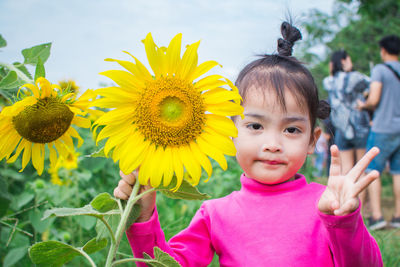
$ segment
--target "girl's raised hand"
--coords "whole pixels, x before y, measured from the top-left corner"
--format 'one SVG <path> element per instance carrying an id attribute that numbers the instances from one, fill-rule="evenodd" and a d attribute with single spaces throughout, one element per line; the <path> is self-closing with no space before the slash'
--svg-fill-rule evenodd
<path id="1" fill-rule="evenodd" d="M 379 172 L 375 170 L 364 176 L 364 172 L 371 160 L 379 153 L 379 149 L 376 146 L 369 150 L 355 166 L 345 175 L 341 173 L 341 162 L 338 147 L 334 144 L 331 148 L 331 162 L 330 173 L 327 186 L 318 203 L 319 210 L 323 213 L 343 216 L 354 212 L 359 206 L 359 202 L 358 195 L 373 181 L 379 177 Z"/>
<path id="2" fill-rule="evenodd" d="M 121 199 L 128 200 L 132 192 L 133 186 L 135 182 L 138 175 L 138 170 L 137 170 L 127 175 L 120 171 L 121 180 L 119 181 L 118 185 L 114 190 L 114 196 Z M 141 213 L 136 222 L 143 222 L 149 220 L 153 213 L 155 207 L 156 197 L 156 192 L 154 191 L 146 194 L 140 199 L 136 202 L 141 206 Z M 151 186 L 147 185 L 145 186 L 141 186 L 139 190 L 139 194 L 151 188 Z"/>

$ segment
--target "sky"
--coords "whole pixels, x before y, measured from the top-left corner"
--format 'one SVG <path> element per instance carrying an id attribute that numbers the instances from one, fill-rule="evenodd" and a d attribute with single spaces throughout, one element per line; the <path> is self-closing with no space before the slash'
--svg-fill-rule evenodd
<path id="1" fill-rule="evenodd" d="M 51 55 L 45 65 L 47 78 L 52 84 L 64 79 L 72 79 L 83 89 L 95 89 L 107 84 L 111 84 L 111 80 L 98 73 L 112 69 L 121 69 L 116 63 L 103 61 L 107 58 L 130 60 L 129 56 L 121 51 L 129 51 L 148 67 L 144 46 L 141 42 L 150 31 L 157 45 L 165 47 L 178 32 L 183 34 L 182 44 L 186 45 L 201 40 L 199 51 L 199 63 L 209 60 L 214 60 L 220 63 L 223 67 L 214 71 L 234 81 L 239 71 L 259 54 L 276 52 L 276 42 L 280 35 L 280 25 L 285 19 L 289 10 L 297 26 L 306 18 L 304 14 L 310 9 L 315 8 L 328 13 L 332 11 L 333 0 L 257 0 L 148 0 L 144 1 L 134 0 L 59 0 L 55 1 L 45 0 L 0 0 L 0 33 L 7 42 L 7 47 L 0 49 L 0 62 L 10 63 L 23 60 L 21 49 L 48 42 L 52 42 Z"/>

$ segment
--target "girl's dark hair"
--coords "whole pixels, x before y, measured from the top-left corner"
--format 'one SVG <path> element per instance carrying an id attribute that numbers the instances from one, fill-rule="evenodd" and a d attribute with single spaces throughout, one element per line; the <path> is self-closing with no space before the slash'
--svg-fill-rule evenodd
<path id="1" fill-rule="evenodd" d="M 287 22 L 283 22 L 281 26 L 282 38 L 278 38 L 278 54 L 264 55 L 250 63 L 240 72 L 235 83 L 245 103 L 246 97 L 253 89 L 265 91 L 268 88 L 274 89 L 278 100 L 284 110 L 286 110 L 284 94 L 285 89 L 289 90 L 295 97 L 300 106 L 306 106 L 309 112 L 312 130 L 314 129 L 317 118 L 324 119 L 328 117 L 330 112 L 330 106 L 325 100 L 319 100 L 318 89 L 311 74 L 308 69 L 304 67 L 302 63 L 292 56 L 292 50 L 294 43 L 302 38 L 300 31 L 291 24 Z"/>
<path id="2" fill-rule="evenodd" d="M 346 59 L 348 55 L 346 51 L 344 50 L 338 50 L 333 53 L 331 57 L 332 67 L 332 74 L 334 77 L 336 73 L 340 71 L 343 71 L 342 60 Z"/>

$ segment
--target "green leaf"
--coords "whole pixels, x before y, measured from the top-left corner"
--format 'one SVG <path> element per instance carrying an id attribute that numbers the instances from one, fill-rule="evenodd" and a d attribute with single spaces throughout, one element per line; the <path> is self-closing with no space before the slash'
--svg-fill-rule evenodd
<path id="1" fill-rule="evenodd" d="M 13 202 L 12 207 L 15 207 L 16 210 L 20 210 L 21 208 L 27 204 L 34 198 L 34 194 L 26 191 L 21 194 L 17 196 L 15 196 L 14 200 L 13 198 Z"/>
<path id="2" fill-rule="evenodd" d="M 115 209 L 119 208 L 118 207 L 117 201 L 109 194 L 105 192 L 98 195 L 92 200 L 90 204 L 92 207 L 100 212 L 106 212 Z"/>
<path id="3" fill-rule="evenodd" d="M 107 245 L 107 239 L 103 238 L 103 239 L 98 240 L 95 238 L 93 238 L 85 244 L 82 248 L 87 254 L 91 254 L 96 252 L 106 247 Z"/>
<path id="4" fill-rule="evenodd" d="M 0 81 L 0 89 L 5 90 L 18 88 L 25 83 L 19 79 L 18 78 L 17 73 L 14 71 L 9 71 L 5 77 Z"/>
<path id="5" fill-rule="evenodd" d="M 28 247 L 18 247 L 20 248 L 15 248 L 10 250 L 5 257 L 3 263 L 3 267 L 8 267 L 12 266 L 16 263 L 26 255 L 28 251 Z"/>
<path id="6" fill-rule="evenodd" d="M 195 200 L 202 200 L 210 198 L 210 196 L 204 193 L 200 193 L 197 188 L 191 185 L 188 181 L 184 180 L 183 180 L 181 185 L 177 191 L 174 192 L 170 190 L 175 187 L 176 181 L 176 177 L 174 176 L 173 180 L 170 185 L 166 187 L 162 186 L 156 188 L 157 191 L 159 191 L 165 195 L 170 198 L 176 199 Z"/>
<path id="7" fill-rule="evenodd" d="M 39 77 L 41 77 L 45 78 L 45 70 L 44 65 L 40 57 L 39 57 L 37 61 L 35 72 L 35 76 L 34 80 L 36 81 Z"/>
<path id="8" fill-rule="evenodd" d="M 45 63 L 50 55 L 51 43 L 46 43 L 41 45 L 33 46 L 33 47 L 22 50 L 22 53 L 24 57 L 24 64 L 26 64 L 37 65 L 38 63 L 39 57 L 43 65 Z"/>
<path id="9" fill-rule="evenodd" d="M 51 218 L 47 220 L 41 220 L 42 216 L 42 211 L 35 209 L 37 210 L 32 210 L 28 212 L 30 222 L 35 230 L 40 233 L 42 233 L 48 229 L 54 221 L 54 218 Z"/>
<path id="10" fill-rule="evenodd" d="M 152 262 L 150 263 L 145 263 L 149 266 L 154 267 L 181 267 L 181 265 L 172 257 L 167 253 L 163 252 L 160 248 L 156 247 L 154 247 L 154 258 Z M 144 258 L 148 259 L 152 259 L 148 254 L 144 253 Z"/>
<path id="11" fill-rule="evenodd" d="M 99 220 L 98 219 L 96 226 L 96 230 L 97 234 L 96 239 L 98 240 L 109 237 L 111 238 L 109 230 L 107 228 L 104 223 Z M 105 215 L 103 219 L 108 223 L 114 233 L 115 233 L 120 222 L 120 214 L 115 214 L 117 215 Z"/>
<path id="12" fill-rule="evenodd" d="M 57 241 L 47 241 L 45 242 L 40 242 L 35 244 L 29 248 L 29 255 L 33 263 L 41 266 L 52 267 L 59 267 L 63 265 L 71 260 L 75 257 L 82 254 L 75 248 L 67 244 Z"/>
<path id="13" fill-rule="evenodd" d="M 102 157 L 107 158 L 107 157 L 104 152 L 104 147 L 101 148 L 101 149 L 91 154 L 86 156 L 87 157 L 94 157 L 92 158 Z"/>
<path id="14" fill-rule="evenodd" d="M 7 44 L 6 40 L 3 38 L 1 34 L 0 35 L 0 48 L 3 47 L 5 47 Z"/>
<path id="15" fill-rule="evenodd" d="M 107 212 L 103 213 L 100 212 L 96 210 L 90 205 L 85 205 L 84 207 L 80 208 L 55 208 L 48 210 L 45 211 L 42 220 L 43 220 L 51 216 L 61 217 L 72 216 L 80 216 L 84 215 L 93 216 L 99 218 L 101 218 L 101 216 L 108 215 L 118 214 L 121 212 L 118 210 L 111 210 Z"/>
<path id="16" fill-rule="evenodd" d="M 0 218 L 5 214 L 6 214 L 8 208 L 11 201 L 11 196 L 8 191 L 8 186 L 5 180 L 0 176 Z"/>
<path id="17" fill-rule="evenodd" d="M 30 79 L 32 80 L 32 76 L 28 70 L 25 65 L 19 62 L 14 62 L 13 65 L 23 73 Z"/>
<path id="18" fill-rule="evenodd" d="M 90 230 L 91 229 L 96 225 L 97 219 L 95 217 L 89 216 L 75 216 L 74 219 L 80 226 L 86 230 Z"/>

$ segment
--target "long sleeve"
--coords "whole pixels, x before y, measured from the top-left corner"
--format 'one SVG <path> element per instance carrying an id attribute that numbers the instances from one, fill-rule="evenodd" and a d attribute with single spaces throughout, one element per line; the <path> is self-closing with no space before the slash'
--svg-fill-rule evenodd
<path id="1" fill-rule="evenodd" d="M 149 221 L 141 223 L 135 223 L 127 230 L 127 237 L 133 252 L 136 257 L 142 257 L 144 252 L 145 252 L 153 257 L 153 247 L 156 246 L 173 257 L 183 266 L 206 266 L 212 261 L 214 254 L 214 249 L 212 248 L 209 230 L 209 219 L 203 207 L 201 207 L 194 216 L 189 226 L 184 230 L 175 236 L 167 243 L 159 222 L 156 209 Z M 138 266 L 147 266 L 143 264 L 138 264 Z"/>
<path id="2" fill-rule="evenodd" d="M 374 267 L 383 266 L 382 260 L 379 248 L 374 238 L 370 234 L 364 225 L 362 217 L 360 213 L 360 207 L 354 212 L 345 216 L 340 216 L 328 215 L 321 213 L 319 214 L 321 219 L 327 230 L 330 246 L 333 256 L 335 266 L 345 267 L 347 266 L 355 267 L 359 266 L 366 267 Z"/>

